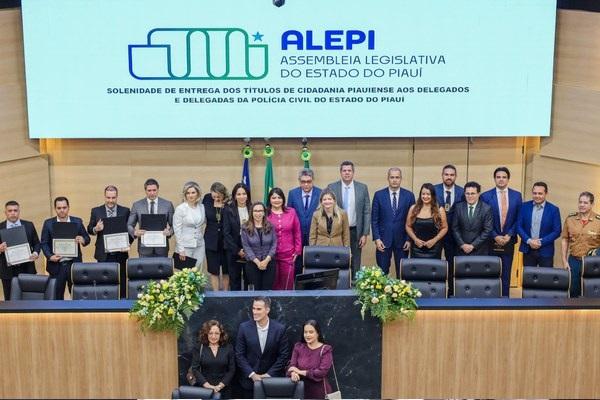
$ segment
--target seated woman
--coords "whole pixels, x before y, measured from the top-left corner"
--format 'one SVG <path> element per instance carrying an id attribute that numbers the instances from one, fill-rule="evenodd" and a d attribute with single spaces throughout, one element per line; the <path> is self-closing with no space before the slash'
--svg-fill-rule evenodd
<path id="1" fill-rule="evenodd" d="M 219 321 L 213 320 L 209 320 L 203 324 L 198 336 L 199 346 L 199 350 L 194 352 L 191 369 L 188 373 L 188 381 L 196 386 L 200 386 L 221 393 L 221 398 L 227 399 L 231 398 L 231 382 L 234 376 L 235 370 L 235 355 L 232 345 L 228 343 L 228 335 Z"/>
<path id="2" fill-rule="evenodd" d="M 328 188 L 322 191 L 320 197 L 320 205 L 314 213 L 312 218 L 309 237 L 309 245 L 314 246 L 341 246 L 350 247 L 350 234 L 348 218 L 346 213 L 337 205 L 335 195 L 333 191 Z"/>
<path id="3" fill-rule="evenodd" d="M 247 262 L 245 268 L 245 274 L 249 285 L 253 285 L 254 290 L 272 290 L 275 278 L 275 267 L 274 262 L 277 246 L 277 235 L 272 225 L 268 220 L 266 216 L 266 209 L 263 203 L 257 202 L 252 205 L 248 220 L 242 227 L 241 232 L 241 239 Z"/>
<path id="4" fill-rule="evenodd" d="M 309 320 L 304 323 L 302 340 L 295 344 L 287 373 L 294 382 L 304 380 L 304 398 L 309 399 L 325 399 L 325 395 L 332 392 L 332 390 L 327 378 L 328 373 L 333 364 L 332 347 L 324 343 L 320 328 L 318 324 L 315 320 Z"/>
<path id="5" fill-rule="evenodd" d="M 410 207 L 405 227 L 407 233 L 411 239 L 411 258 L 432 258 L 441 259 L 441 254 L 443 246 L 443 239 L 448 231 L 448 225 L 444 207 L 439 206 L 434 186 L 428 182 L 422 185 L 419 196 L 416 203 Z"/>

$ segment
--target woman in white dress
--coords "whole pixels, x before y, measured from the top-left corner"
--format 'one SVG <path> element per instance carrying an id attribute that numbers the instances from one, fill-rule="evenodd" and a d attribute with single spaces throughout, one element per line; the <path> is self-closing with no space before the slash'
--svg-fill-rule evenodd
<path id="1" fill-rule="evenodd" d="M 204 230 L 206 223 L 204 205 L 200 202 L 201 198 L 201 191 L 200 186 L 194 181 L 183 184 L 183 201 L 175 210 L 173 221 L 173 227 L 176 240 L 176 250 L 179 256 L 180 260 L 185 261 L 186 257 L 190 257 L 197 260 L 196 267 L 202 268 L 205 257 Z"/>

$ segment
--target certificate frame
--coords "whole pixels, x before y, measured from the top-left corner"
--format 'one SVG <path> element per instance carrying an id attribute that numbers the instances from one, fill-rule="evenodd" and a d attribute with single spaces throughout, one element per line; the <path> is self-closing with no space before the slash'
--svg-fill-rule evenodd
<path id="1" fill-rule="evenodd" d="M 145 247 L 166 247 L 167 241 L 163 231 L 146 231 L 141 238 L 141 244 Z"/>
<path id="2" fill-rule="evenodd" d="M 120 232 L 122 233 L 104 234 L 103 237 L 104 247 L 106 253 L 119 252 L 125 252 L 129 251 L 130 247 L 129 242 L 129 234 L 126 232 Z"/>
<path id="3" fill-rule="evenodd" d="M 52 244 L 53 253 L 62 257 L 74 258 L 78 257 L 78 248 L 77 243 L 75 239 L 59 238 L 54 238 Z"/>
<path id="4" fill-rule="evenodd" d="M 5 252 L 6 261 L 8 266 L 14 266 L 22 264 L 27 262 L 31 262 L 30 256 L 32 255 L 29 243 L 22 244 L 8 247 Z"/>

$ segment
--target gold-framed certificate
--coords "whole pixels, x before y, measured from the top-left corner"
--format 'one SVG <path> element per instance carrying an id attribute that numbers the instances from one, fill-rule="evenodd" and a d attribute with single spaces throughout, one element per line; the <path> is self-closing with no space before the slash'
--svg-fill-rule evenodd
<path id="1" fill-rule="evenodd" d="M 125 252 L 129 250 L 129 236 L 127 232 L 123 232 L 121 233 L 107 234 L 103 235 L 104 244 L 105 252 L 109 253 L 116 252 Z"/>
<path id="2" fill-rule="evenodd" d="M 22 244 L 8 247 L 7 246 L 5 253 L 6 261 L 9 266 L 13 266 L 25 263 L 31 261 L 30 257 L 32 256 L 29 243 Z"/>
<path id="3" fill-rule="evenodd" d="M 77 243 L 75 239 L 59 238 L 54 238 L 52 243 L 53 245 L 53 254 L 58 255 L 62 257 L 72 258 L 76 258 L 78 255 L 78 248 Z"/>
<path id="4" fill-rule="evenodd" d="M 146 231 L 141 238 L 141 242 L 143 246 L 148 247 L 166 247 L 166 237 L 163 231 Z"/>

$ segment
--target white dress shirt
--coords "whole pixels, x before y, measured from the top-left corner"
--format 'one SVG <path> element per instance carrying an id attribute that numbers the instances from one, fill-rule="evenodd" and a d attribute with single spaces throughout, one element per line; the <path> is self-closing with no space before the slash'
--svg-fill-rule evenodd
<path id="1" fill-rule="evenodd" d="M 356 223 L 357 219 L 356 214 L 355 197 L 355 193 L 354 180 L 349 185 L 345 185 L 343 181 L 341 183 L 342 199 L 341 203 L 343 204 L 344 194 L 347 190 L 347 197 L 348 195 L 347 202 L 348 206 L 346 212 L 348 216 L 349 224 L 350 227 L 356 227 Z"/>

